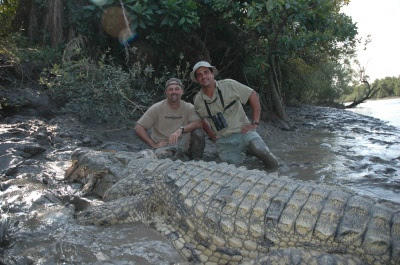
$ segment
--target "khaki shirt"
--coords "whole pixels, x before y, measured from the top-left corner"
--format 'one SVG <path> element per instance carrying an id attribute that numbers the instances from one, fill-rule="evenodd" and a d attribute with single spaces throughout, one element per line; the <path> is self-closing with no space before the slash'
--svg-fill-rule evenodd
<path id="1" fill-rule="evenodd" d="M 196 113 L 193 105 L 182 100 L 181 100 L 180 104 L 180 108 L 176 109 L 172 109 L 169 105 L 166 99 L 159 102 L 150 107 L 137 122 L 137 123 L 147 129 L 152 129 L 151 136 L 154 142 L 159 142 L 163 140 L 168 140 L 170 135 L 180 127 L 188 124 L 192 122 L 200 119 Z"/>
<path id="2" fill-rule="evenodd" d="M 212 98 L 210 98 L 204 93 L 202 89 L 198 92 L 194 100 L 194 105 L 197 113 L 202 119 L 205 118 L 210 124 L 217 138 L 240 132 L 243 126 L 250 123 L 244 111 L 242 104 L 245 104 L 248 100 L 253 90 L 249 87 L 242 84 L 234 80 L 228 79 L 216 81 L 216 87 L 221 90 L 225 107 L 229 105 L 231 102 L 236 101 L 233 105 L 224 111 L 224 108 L 221 103 L 217 89 L 215 89 Z M 210 118 L 205 106 L 204 99 L 208 104 L 208 106 L 212 115 L 216 115 L 219 111 L 222 113 L 228 125 L 228 127 L 219 131 L 217 131 L 214 124 Z"/>

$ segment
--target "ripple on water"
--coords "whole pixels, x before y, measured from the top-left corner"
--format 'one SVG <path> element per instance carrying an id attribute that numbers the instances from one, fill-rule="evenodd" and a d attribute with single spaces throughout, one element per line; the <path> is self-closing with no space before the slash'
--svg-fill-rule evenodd
<path id="1" fill-rule="evenodd" d="M 298 124 L 298 131 L 295 137 L 285 139 L 280 144 L 270 142 L 269 146 L 280 160 L 282 165 L 278 170 L 280 175 L 287 175 L 295 179 L 320 182 L 340 185 L 356 191 L 363 194 L 400 203 L 400 190 L 399 186 L 400 164 L 400 130 L 378 119 L 343 110 L 325 108 L 313 109 L 302 108 L 299 115 L 294 115 L 294 122 Z M 304 125 L 304 115 L 308 117 L 308 122 Z M 283 143 L 291 148 L 282 148 Z"/>

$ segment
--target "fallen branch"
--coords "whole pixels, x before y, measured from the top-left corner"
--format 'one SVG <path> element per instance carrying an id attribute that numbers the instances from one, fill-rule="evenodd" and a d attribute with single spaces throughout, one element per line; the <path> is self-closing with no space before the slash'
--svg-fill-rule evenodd
<path id="1" fill-rule="evenodd" d="M 352 103 L 344 107 L 347 108 L 353 108 L 360 104 L 365 102 L 367 100 L 372 98 L 380 89 L 381 88 L 375 88 L 375 86 L 371 87 L 368 81 L 367 80 L 363 80 L 362 82 L 367 85 L 368 90 L 366 95 L 362 98 L 358 100 L 355 98 Z"/>

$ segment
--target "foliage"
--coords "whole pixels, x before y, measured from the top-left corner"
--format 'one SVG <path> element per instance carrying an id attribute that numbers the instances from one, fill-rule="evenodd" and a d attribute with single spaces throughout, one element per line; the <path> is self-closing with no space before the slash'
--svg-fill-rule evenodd
<path id="1" fill-rule="evenodd" d="M 379 88 L 379 91 L 375 94 L 373 98 L 376 99 L 391 97 L 400 97 L 400 76 L 398 77 L 386 77 L 382 79 L 376 79 L 370 86 L 374 88 Z M 353 85 L 341 95 L 341 101 L 346 102 L 352 101 L 357 98 L 361 98 L 368 92 L 368 87 L 364 83 L 360 82 Z"/>
<path id="2" fill-rule="evenodd" d="M 197 4 L 191 0 L 188 1 L 184 0 L 164 0 L 160 1 L 142 0 L 123 0 L 119 1 L 111 0 L 104 1 L 92 0 L 92 5 L 86 5 L 83 9 L 87 11 L 85 17 L 88 17 L 92 14 L 96 14 L 96 17 L 100 17 L 106 9 L 113 6 L 121 7 L 127 18 L 127 23 L 131 30 L 135 31 L 139 29 L 146 29 L 150 26 L 157 26 L 180 27 L 186 32 L 192 31 L 190 30 L 197 26 L 199 19 L 196 13 Z M 158 16 L 162 19 L 157 19 Z"/>
<path id="3" fill-rule="evenodd" d="M 220 77 L 228 77 L 238 79 L 259 91 L 263 110 L 273 110 L 280 118 L 285 119 L 285 115 L 281 100 L 290 99 L 284 95 L 293 87 L 295 94 L 308 95 L 297 98 L 318 101 L 325 96 L 324 102 L 332 100 L 345 88 L 340 87 L 347 79 L 348 69 L 339 65 L 342 57 L 352 55 L 354 51 L 356 40 L 355 36 L 357 32 L 355 25 L 350 18 L 340 12 L 340 7 L 349 2 L 340 0 L 336 1 L 322 0 L 315 1 L 297 0 L 242 1 L 217 0 L 213 1 L 200 1 L 198 12 L 200 19 L 200 25 L 195 34 L 199 37 L 194 44 L 199 48 L 195 51 L 202 54 L 196 59 L 204 59 L 212 61 L 219 69 Z M 303 76 L 303 80 L 311 83 L 292 86 L 295 82 L 290 75 L 294 71 L 301 75 L 307 74 L 311 76 Z M 301 61 L 313 70 L 295 69 L 297 66 L 289 63 Z M 224 43 L 222 35 L 228 36 L 229 40 Z M 313 69 L 321 72 L 314 74 Z"/>
<path id="4" fill-rule="evenodd" d="M 51 66 L 54 63 L 60 62 L 61 56 L 60 50 L 49 47 L 40 47 L 31 45 L 26 37 L 21 36 L 18 32 L 14 34 L 10 34 L 6 37 L 0 40 L 0 64 L 4 67 L 0 67 L 0 74 L 1 78 L 7 81 L 8 85 L 24 84 L 29 83 L 36 83 L 39 78 L 42 68 Z"/>
<path id="5" fill-rule="evenodd" d="M 196 12 L 197 6 L 195 2 L 191 0 L 187 1 L 179 0 L 178 1 L 174 0 L 164 0 L 160 2 L 161 8 L 156 13 L 164 17 L 163 18 L 160 25 L 168 25 L 169 27 L 173 27 L 177 26 L 182 27 L 183 32 L 189 32 L 196 28 L 199 24 L 199 18 Z"/>
<path id="6" fill-rule="evenodd" d="M 351 74 L 346 65 L 340 64 L 344 57 L 353 55 L 356 40 L 356 27 L 349 17 L 339 11 L 349 0 L 257 0 L 253 1 L 209 0 L 196 1 L 192 0 L 63 0 L 63 41 L 62 46 L 76 36 L 86 36 L 86 57 L 92 68 L 100 55 L 106 51 L 114 58 L 111 67 L 128 73 L 137 67 L 138 61 L 142 65 L 152 65 L 154 73 L 151 84 L 143 88 L 145 93 L 160 93 L 153 85 L 156 78 L 170 78 L 176 65 L 180 65 L 182 71 L 186 73 L 197 60 L 208 60 L 219 69 L 219 78 L 234 78 L 254 88 L 259 92 L 264 110 L 271 110 L 284 119 L 282 99 L 289 101 L 313 102 L 332 101 L 341 93 L 348 90 L 347 83 Z M 37 15 L 30 18 L 38 18 L 44 11 L 47 18 L 50 11 L 39 5 L 47 0 L 34 1 L 32 10 L 39 10 Z M 36 34 L 41 35 L 40 40 L 49 40 L 44 34 L 52 34 L 42 23 L 38 23 Z M 192 96 L 195 92 L 193 84 L 189 83 L 188 95 Z M 120 15 L 113 17 L 107 15 L 112 13 Z M 185 64 L 181 58 L 185 58 Z"/>
<path id="7" fill-rule="evenodd" d="M 0 84 L 2 85 L 6 85 L 15 84 L 17 81 L 17 74 L 19 67 L 18 68 L 20 59 L 18 58 L 14 55 L 12 50 L 10 48 L 11 45 L 6 42 L 2 40 L 0 40 Z"/>
<path id="8" fill-rule="evenodd" d="M 165 0 L 161 1 L 149 0 L 123 0 L 119 1 L 113 0 L 102 1 L 96 0 L 91 0 L 92 4 L 83 7 L 80 11 L 80 14 L 74 18 L 83 17 L 88 20 L 95 18 L 99 23 L 100 18 L 103 23 L 106 18 L 107 11 L 113 8 L 117 8 L 121 10 L 121 16 L 109 19 L 114 23 L 118 20 L 122 19 L 118 26 L 129 30 L 133 33 L 138 33 L 145 39 L 153 41 L 158 44 L 163 40 L 159 37 L 158 33 L 162 31 L 171 29 L 185 32 L 189 32 L 199 26 L 199 18 L 196 13 L 197 4 L 193 1 L 179 0 Z M 83 25 L 80 23 L 76 23 L 79 33 L 84 33 L 79 30 Z"/>
<path id="9" fill-rule="evenodd" d="M 159 100 L 164 97 L 164 82 L 169 78 L 171 73 L 167 72 L 159 73 L 156 77 L 152 65 L 144 65 L 143 62 L 136 61 L 128 71 L 123 70 L 121 66 L 114 64 L 111 57 L 103 54 L 100 59 L 96 62 L 86 57 L 81 57 L 77 60 L 65 61 L 61 64 L 56 64 L 50 70 L 44 69 L 40 82 L 50 89 L 53 93 L 53 99 L 61 106 L 64 113 L 71 113 L 83 120 L 92 120 L 118 124 L 130 125 L 137 119 L 138 114 L 142 114 L 153 102 Z M 173 76 L 181 77 L 181 75 L 187 75 L 187 68 L 182 69 L 180 65 L 173 72 Z"/>
<path id="10" fill-rule="evenodd" d="M 2 43 L 6 43 L 10 49 L 19 58 L 21 62 L 31 62 L 37 63 L 41 62 L 44 65 L 48 65 L 60 61 L 61 57 L 61 50 L 58 48 L 45 47 L 41 46 L 32 45 L 27 38 L 18 33 L 9 35 Z"/>
<path id="11" fill-rule="evenodd" d="M 19 1 L 17 0 L 0 0 L 0 26 L 1 24 L 0 31 L 0 37 L 8 35 L 11 32 L 12 28 L 11 23 L 12 19 L 15 15 L 18 5 Z"/>
<path id="12" fill-rule="evenodd" d="M 342 69 L 339 64 L 340 55 L 352 54 L 354 50 L 356 30 L 355 26 L 347 16 L 338 12 L 343 1 L 291 1 L 269 0 L 264 2 L 253 2 L 246 7 L 248 11 L 244 20 L 246 29 L 255 31 L 260 41 L 250 43 L 248 49 L 255 62 L 263 68 L 265 85 L 263 91 L 270 108 L 279 108 L 279 99 L 286 90 L 293 89 L 296 94 L 301 94 L 301 101 L 319 101 L 323 98 L 327 101 L 331 101 L 338 95 L 334 84 Z M 296 79 L 302 83 L 296 88 Z M 290 65 L 293 61 L 301 64 Z M 284 118 L 284 113 L 280 113 L 281 118 Z"/>
<path id="13" fill-rule="evenodd" d="M 41 83 L 46 85 L 53 93 L 55 101 L 63 107 L 63 112 L 72 113 L 84 120 L 93 120 L 121 122 L 125 122 L 133 117 L 137 109 L 142 108 L 141 103 L 148 103 L 152 99 L 153 95 L 144 91 L 144 87 L 146 78 L 151 76 L 151 72 L 137 67 L 133 69 L 131 74 L 124 71 L 120 67 L 105 63 L 107 57 L 103 56 L 98 62 L 94 62 L 87 58 L 85 58 L 75 61 L 66 62 L 61 65 L 56 65 L 48 71 L 44 71 L 41 78 Z M 132 82 L 136 82 L 137 86 L 131 87 Z"/>
<path id="14" fill-rule="evenodd" d="M 377 79 L 373 84 L 380 88 L 380 89 L 376 95 L 376 98 L 394 97 L 400 97 L 400 76 L 396 77 L 387 77 L 383 79 Z"/>
<path id="15" fill-rule="evenodd" d="M 346 81 L 343 80 L 342 71 L 339 66 L 330 61 L 319 63 L 314 65 L 308 64 L 301 59 L 297 58 L 290 61 L 284 68 L 284 74 L 287 78 L 282 83 L 282 95 L 287 103 L 287 104 L 299 102 L 314 104 L 333 102 L 340 94 L 343 85 L 346 85 Z"/>

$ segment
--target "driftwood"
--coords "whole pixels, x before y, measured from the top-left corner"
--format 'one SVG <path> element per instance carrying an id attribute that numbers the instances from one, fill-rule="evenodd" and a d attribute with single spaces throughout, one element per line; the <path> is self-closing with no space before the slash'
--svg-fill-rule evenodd
<path id="1" fill-rule="evenodd" d="M 368 90 L 365 96 L 358 100 L 355 98 L 351 104 L 345 106 L 345 108 L 353 108 L 360 104 L 365 102 L 367 100 L 372 98 L 380 89 L 381 88 L 376 88 L 376 83 L 371 89 L 371 87 L 368 81 L 366 80 L 361 81 L 367 86 Z"/>

